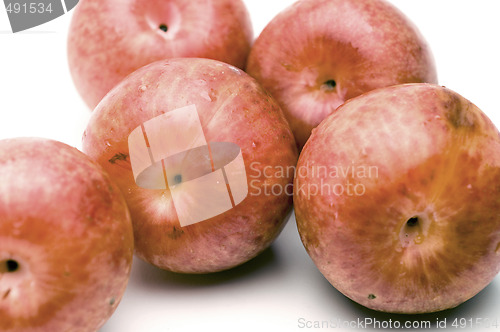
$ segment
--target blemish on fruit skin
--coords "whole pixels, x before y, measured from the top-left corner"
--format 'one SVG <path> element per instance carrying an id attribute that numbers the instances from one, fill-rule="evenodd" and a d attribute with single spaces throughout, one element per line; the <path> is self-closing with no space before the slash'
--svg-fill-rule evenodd
<path id="1" fill-rule="evenodd" d="M 457 95 L 453 93 L 448 94 L 449 99 L 444 103 L 444 108 L 448 110 L 446 117 L 449 122 L 453 127 L 457 129 L 462 128 L 474 129 L 475 125 L 475 115 L 470 110 L 469 105 L 464 105 L 460 99 Z"/>
<path id="2" fill-rule="evenodd" d="M 209 96 L 212 102 L 213 102 L 217 101 L 218 97 L 217 99 L 217 94 L 216 90 L 212 89 L 211 89 L 209 93 Z"/>
<path id="3" fill-rule="evenodd" d="M 10 293 L 11 289 L 9 288 L 4 294 L 2 298 L 2 299 L 6 299 Z"/>
<path id="4" fill-rule="evenodd" d="M 496 247 L 495 252 L 496 254 L 500 254 L 500 242 L 499 242 Z"/>
<path id="5" fill-rule="evenodd" d="M 167 235 L 169 238 L 174 240 L 179 238 L 180 237 L 185 233 L 183 232 L 185 231 L 177 229 L 174 225 L 172 232 L 168 233 Z"/>
<path id="6" fill-rule="evenodd" d="M 112 298 L 111 298 L 109 302 L 110 306 L 113 306 L 114 305 L 116 301 L 114 297 Z"/>
<path id="7" fill-rule="evenodd" d="M 373 294 L 369 294 L 368 296 L 368 300 L 369 298 L 371 300 L 376 298 L 377 297 Z"/>
<path id="8" fill-rule="evenodd" d="M 128 155 L 123 153 L 118 153 L 108 160 L 111 164 L 115 164 L 118 161 L 127 161 Z"/>

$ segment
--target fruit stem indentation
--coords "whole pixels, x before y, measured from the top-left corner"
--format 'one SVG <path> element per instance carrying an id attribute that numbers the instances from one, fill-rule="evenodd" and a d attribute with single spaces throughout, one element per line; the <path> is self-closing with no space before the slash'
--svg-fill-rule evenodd
<path id="1" fill-rule="evenodd" d="M 412 227 L 416 226 L 417 225 L 419 221 L 418 217 L 414 217 L 410 218 L 407 222 L 407 226 Z"/>
<path id="2" fill-rule="evenodd" d="M 322 88 L 326 91 L 332 91 L 336 86 L 336 81 L 332 79 L 324 82 Z"/>
<path id="3" fill-rule="evenodd" d="M 159 25 L 159 29 L 165 32 L 169 31 L 168 30 L 168 26 L 165 24 L 163 23 Z"/>
<path id="4" fill-rule="evenodd" d="M 0 262 L 0 273 L 11 273 L 16 271 L 19 269 L 19 265 L 17 261 L 10 259 Z"/>

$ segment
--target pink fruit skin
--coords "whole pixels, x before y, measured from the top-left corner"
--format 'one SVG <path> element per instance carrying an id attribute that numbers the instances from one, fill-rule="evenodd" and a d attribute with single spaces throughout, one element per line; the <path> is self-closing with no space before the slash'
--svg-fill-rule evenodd
<path id="1" fill-rule="evenodd" d="M 454 307 L 474 296 L 493 279 L 500 269 L 500 141 L 499 132 L 485 114 L 469 101 L 446 88 L 428 84 L 408 84 L 376 90 L 350 100 L 314 130 L 299 159 L 295 181 L 295 187 L 294 204 L 298 228 L 304 245 L 315 264 L 335 288 L 358 303 L 375 310 L 403 313 L 421 313 L 438 311 Z M 358 187 L 360 195 L 328 191 L 337 184 L 345 186 L 347 180 L 353 185 L 362 185 L 365 191 Z M 335 177 L 333 173 L 312 175 L 312 167 L 322 166 L 343 168 L 347 175 Z M 315 196 L 303 189 L 322 185 L 324 190 Z M 348 166 L 357 167 L 354 173 L 346 171 Z M 415 217 L 419 220 L 413 226 L 409 220 Z M 368 167 L 376 167 L 368 177 Z"/>
<path id="2" fill-rule="evenodd" d="M 277 103 L 249 76 L 237 68 L 215 60 L 187 58 L 158 61 L 140 69 L 132 74 L 109 93 L 94 111 L 84 135 L 83 142 L 84 152 L 99 162 L 119 185 L 128 203 L 133 220 L 137 256 L 163 269 L 187 273 L 207 273 L 231 268 L 249 260 L 269 246 L 282 229 L 291 206 L 291 195 L 273 195 L 263 189 L 275 186 L 282 188 L 292 183 L 293 171 L 283 176 L 273 176 L 272 172 L 262 173 L 265 166 L 273 170 L 279 167 L 292 168 L 296 165 L 297 152 L 291 131 Z M 249 189 L 248 196 L 237 206 L 218 216 L 181 228 L 169 190 L 141 189 L 135 182 L 132 173 L 127 139 L 131 132 L 146 121 L 167 112 L 192 104 L 196 106 L 207 142 L 233 142 L 241 148 L 245 165 Z"/>
<path id="3" fill-rule="evenodd" d="M 75 86 L 88 106 L 93 109 L 109 90 L 129 74 L 142 66 L 161 59 L 177 57 L 199 57 L 216 59 L 243 68 L 246 62 L 253 36 L 251 21 L 244 3 L 240 0 L 164 0 L 160 1 L 140 0 L 81 0 L 74 12 L 68 36 L 68 61 Z M 167 27 L 167 32 L 160 29 L 162 23 Z"/>
<path id="4" fill-rule="evenodd" d="M 112 314 L 120 302 L 129 278 L 133 254 L 133 234 L 130 216 L 121 192 L 100 167 L 79 151 L 62 143 L 45 139 L 17 138 L 0 141 L 0 258 L 0 330 L 21 332 L 62 331 L 94 331 L 101 327 Z M 18 269 L 9 272 L 5 263 L 10 260 L 18 262 Z"/>
<path id="5" fill-rule="evenodd" d="M 391 4 L 382 0 L 303 0 L 297 2 L 276 16 L 265 28 L 253 45 L 247 64 L 247 72 L 258 80 L 277 100 L 289 121 L 299 147 L 302 148 L 310 135 L 312 129 L 347 100 L 376 88 L 403 83 L 423 82 L 438 83 L 433 56 L 426 42 L 412 22 Z M 333 88 L 324 83 L 332 79 L 337 84 Z"/>

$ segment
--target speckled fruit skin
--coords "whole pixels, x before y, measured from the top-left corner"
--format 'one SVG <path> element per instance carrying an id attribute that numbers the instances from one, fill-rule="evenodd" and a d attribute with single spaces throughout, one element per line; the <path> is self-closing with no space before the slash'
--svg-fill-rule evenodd
<path id="1" fill-rule="evenodd" d="M 404 83 L 422 82 L 437 83 L 437 77 L 433 57 L 425 41 L 415 26 L 398 10 L 390 4 L 382 0 L 301 0 L 277 15 L 266 27 L 253 45 L 248 61 L 246 71 L 260 82 L 277 100 L 289 121 L 299 148 L 303 146 L 310 135 L 312 129 L 347 100 L 376 88 Z M 332 80 L 335 85 L 325 83 Z"/>
<path id="2" fill-rule="evenodd" d="M 131 212 L 136 242 L 136 252 L 139 257 L 163 269 L 187 273 L 206 273 L 228 269 L 247 261 L 268 247 L 281 231 L 291 207 L 292 195 L 272 195 L 267 188 L 291 186 L 293 179 L 293 171 L 283 176 L 274 176 L 273 169 L 294 167 L 297 160 L 297 152 L 293 135 L 279 107 L 272 97 L 260 87 L 256 81 L 242 71 L 232 66 L 218 61 L 205 59 L 186 58 L 160 61 L 144 67 L 132 74 L 111 91 L 97 107 L 93 113 L 83 138 L 83 150 L 102 165 L 118 184 L 124 194 Z M 242 149 L 249 189 L 248 196 L 234 208 L 210 219 L 185 227 L 180 226 L 169 190 L 144 189 L 137 186 L 132 173 L 127 139 L 132 130 L 156 116 L 192 104 L 196 106 L 207 142 L 234 142 Z M 269 171 L 264 175 L 263 168 L 268 167 Z"/>
<path id="3" fill-rule="evenodd" d="M 500 270 L 500 141 L 499 132 L 485 114 L 463 97 L 443 87 L 429 84 L 408 84 L 376 90 L 348 101 L 314 130 L 299 159 L 295 182 L 294 204 L 298 228 L 304 245 L 315 264 L 334 287 L 351 299 L 369 308 L 381 311 L 403 313 L 422 313 L 438 311 L 457 306 L 482 290 Z M 345 192 L 341 196 L 326 188 L 338 184 L 345 185 L 347 181 L 358 186 L 358 195 Z M 344 176 L 311 171 L 319 166 L 336 167 L 344 170 Z M 304 189 L 322 185 L 325 190 L 316 195 Z M 371 173 L 361 171 L 375 166 Z M 355 167 L 354 173 L 348 170 L 349 165 Z"/>
<path id="4" fill-rule="evenodd" d="M 88 106 L 93 109 L 109 90 L 129 74 L 140 67 L 161 59 L 179 57 L 198 57 L 215 59 L 244 68 L 253 38 L 252 24 L 247 10 L 242 0 L 163 0 L 159 1 L 143 0 L 80 0 L 73 14 L 68 37 L 68 61 L 75 86 Z"/>
<path id="5" fill-rule="evenodd" d="M 133 256 L 133 231 L 129 213 L 121 193 L 99 166 L 78 150 L 60 142 L 35 138 L 14 138 L 0 141 L 0 267 L 0 330 L 16 332 L 67 331 L 95 331 L 103 325 L 118 306 L 127 285 Z M 12 261 L 19 265 L 12 268 Z"/>

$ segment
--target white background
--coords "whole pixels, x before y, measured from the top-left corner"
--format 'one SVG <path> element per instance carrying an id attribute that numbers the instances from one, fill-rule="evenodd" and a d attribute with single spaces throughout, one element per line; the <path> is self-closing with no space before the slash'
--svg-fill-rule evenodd
<path id="1" fill-rule="evenodd" d="M 300 328 L 301 322 L 321 321 L 346 322 L 372 318 L 384 323 L 409 320 L 413 322 L 445 320 L 449 329 L 455 318 L 473 319 L 472 328 L 484 330 L 497 330 L 493 327 L 486 328 L 485 319 L 500 320 L 500 275 L 476 297 L 455 309 L 440 313 L 420 316 L 400 316 L 373 312 L 352 302 L 339 293 L 322 277 L 308 257 L 298 237 L 293 214 L 284 231 L 270 249 L 247 264 L 226 272 L 201 276 L 185 276 L 162 271 L 135 258 L 130 283 L 120 306 L 100 332 L 175 331 L 301 331 L 318 329 Z M 66 57 L 66 41 L 71 13 L 38 27 L 16 34 L 11 32 L 5 9 L 0 4 L 0 139 L 19 136 L 39 136 L 55 139 L 80 148 L 82 135 L 90 114 L 74 88 L 69 72 Z M 500 73 L 500 17 L 499 2 L 495 0 L 462 1 L 456 0 L 390 0 L 418 25 L 433 50 L 437 65 L 440 84 L 455 90 L 476 104 L 500 127 L 499 81 Z M 293 2 L 289 0 L 246 0 L 253 22 L 256 37 L 273 16 Z M 347 330 L 331 327 L 318 330 Z"/>

